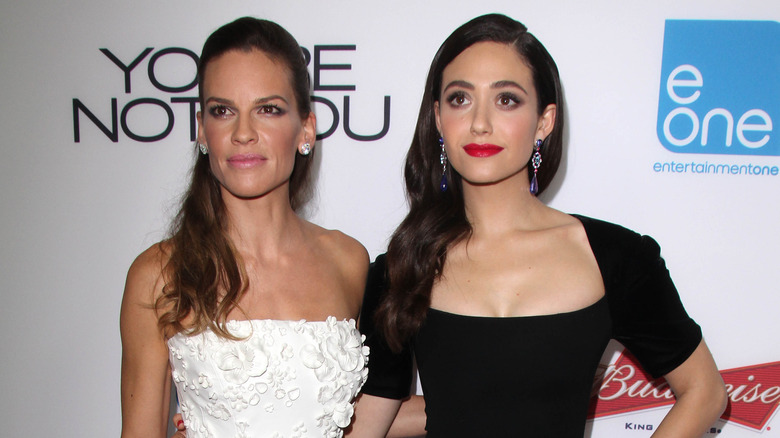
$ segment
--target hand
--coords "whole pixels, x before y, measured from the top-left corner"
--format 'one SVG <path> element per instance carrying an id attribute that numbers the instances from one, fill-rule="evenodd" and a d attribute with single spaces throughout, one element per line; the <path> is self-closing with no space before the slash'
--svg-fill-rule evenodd
<path id="1" fill-rule="evenodd" d="M 183 421 L 182 415 L 180 413 L 177 413 L 173 416 L 172 421 L 178 431 L 170 438 L 186 438 L 186 427 Z"/>

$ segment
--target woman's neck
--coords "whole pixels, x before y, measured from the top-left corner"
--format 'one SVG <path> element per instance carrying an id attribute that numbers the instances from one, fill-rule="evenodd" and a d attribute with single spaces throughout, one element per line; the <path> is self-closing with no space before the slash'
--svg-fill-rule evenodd
<path id="1" fill-rule="evenodd" d="M 485 236 L 498 235 L 517 230 L 533 230 L 544 226 L 543 216 L 548 208 L 529 191 L 529 185 L 525 173 L 521 173 L 497 183 L 486 185 L 473 185 L 463 181 L 463 187 L 464 203 L 467 217 L 472 227 L 474 236 Z"/>
<path id="2" fill-rule="evenodd" d="M 242 199 L 223 193 L 224 200 L 229 222 L 228 232 L 234 245 L 239 252 L 245 256 L 251 256 L 259 258 L 273 257 L 283 252 L 302 238 L 305 221 L 299 218 L 290 205 L 289 198 L 286 193 L 270 193 L 264 196 L 252 199 Z"/>

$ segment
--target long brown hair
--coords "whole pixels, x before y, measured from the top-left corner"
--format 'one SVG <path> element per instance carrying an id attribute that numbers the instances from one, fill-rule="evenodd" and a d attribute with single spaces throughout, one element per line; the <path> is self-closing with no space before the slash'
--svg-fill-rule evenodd
<path id="1" fill-rule="evenodd" d="M 441 275 L 448 248 L 471 234 L 471 227 L 466 217 L 463 197 L 461 176 L 449 165 L 446 174 L 448 189 L 442 193 L 440 186 L 443 169 L 440 160 L 439 134 L 435 125 L 434 104 L 440 100 L 442 74 L 446 66 L 463 51 L 475 43 L 489 41 L 512 45 L 531 70 L 538 97 L 537 105 L 540 113 L 551 103 L 557 106 L 553 130 L 540 147 L 544 162 L 537 175 L 540 193 L 548 187 L 557 170 L 561 158 L 564 119 L 563 98 L 557 66 L 543 45 L 519 22 L 500 14 L 490 14 L 475 18 L 455 30 L 444 42 L 434 57 L 428 75 L 414 136 L 406 158 L 405 171 L 406 192 L 410 206 L 410 212 L 391 237 L 387 254 L 389 290 L 377 312 L 377 319 L 391 348 L 398 351 L 406 341 L 417 332 L 424 321 L 430 304 L 431 292 L 434 282 Z"/>
<path id="2" fill-rule="evenodd" d="M 169 241 L 170 255 L 164 270 L 166 282 L 154 306 L 159 315 L 158 324 L 162 331 L 198 333 L 209 328 L 222 337 L 236 339 L 224 327 L 228 314 L 237 307 L 240 299 L 248 286 L 243 264 L 227 232 L 228 216 L 221 192 L 220 184 L 211 173 L 208 155 L 199 154 L 195 149 L 196 158 L 191 174 L 191 182 L 183 198 L 180 209 L 172 224 Z M 304 119 L 311 113 L 310 81 L 302 50 L 294 38 L 284 28 L 270 21 L 244 17 L 222 26 L 208 37 L 204 45 L 198 66 L 199 100 L 203 109 L 203 93 L 204 73 L 209 62 L 230 51 L 249 52 L 257 49 L 287 66 L 299 116 Z M 300 208 L 310 195 L 310 170 L 313 157 L 311 152 L 308 156 L 297 154 L 289 185 L 289 200 L 294 210 Z M 183 320 L 191 318 L 186 327 Z"/>

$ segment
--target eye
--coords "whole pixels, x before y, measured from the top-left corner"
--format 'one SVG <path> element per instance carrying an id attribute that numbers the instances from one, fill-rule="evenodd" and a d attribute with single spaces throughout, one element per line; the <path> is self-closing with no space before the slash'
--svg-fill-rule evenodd
<path id="1" fill-rule="evenodd" d="M 229 108 L 223 105 L 214 105 L 209 108 L 209 114 L 217 118 L 224 118 L 228 116 L 232 113 Z"/>
<path id="2" fill-rule="evenodd" d="M 498 106 L 508 108 L 512 108 L 520 104 L 521 100 L 515 95 L 511 93 L 503 93 L 498 96 L 497 102 Z"/>
<path id="3" fill-rule="evenodd" d="M 259 107 L 258 112 L 264 115 L 282 115 L 286 113 L 286 111 L 278 106 L 274 104 L 266 104 Z"/>
<path id="4" fill-rule="evenodd" d="M 470 103 L 468 97 L 462 92 L 458 91 L 453 93 L 448 97 L 447 101 L 451 107 L 458 107 L 466 105 Z"/>

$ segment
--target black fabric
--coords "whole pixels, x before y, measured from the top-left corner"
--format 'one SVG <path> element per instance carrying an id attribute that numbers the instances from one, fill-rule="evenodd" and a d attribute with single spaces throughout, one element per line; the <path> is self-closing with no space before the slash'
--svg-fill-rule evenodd
<path id="1" fill-rule="evenodd" d="M 678 292 L 660 255 L 660 247 L 651 237 L 641 235 L 620 226 L 586 217 L 575 215 L 583 224 L 603 279 L 613 321 L 612 337 L 620 342 L 637 357 L 644 369 L 654 377 L 660 377 L 674 369 L 688 358 L 698 345 L 702 337 L 700 328 L 687 314 L 680 300 Z"/>
<path id="2" fill-rule="evenodd" d="M 583 437 L 590 394 L 600 357 L 609 340 L 609 310 L 604 298 L 594 305 L 571 313 L 541 316 L 501 318 L 462 316 L 431 309 L 424 325 L 414 340 L 414 350 L 426 403 L 428 437 L 485 437 L 520 436 Z"/>
<path id="3" fill-rule="evenodd" d="M 576 216 L 583 224 L 605 285 L 605 297 L 589 307 L 568 313 L 526 317 L 498 318 L 466 316 L 430 309 L 426 321 L 410 346 L 417 360 L 428 416 L 427 429 L 429 437 L 489 436 L 582 437 L 590 394 L 598 362 L 609 339 L 614 338 L 622 343 L 633 353 L 648 372 L 657 377 L 672 371 L 689 357 L 701 340 L 701 329 L 685 312 L 655 240 L 619 226 L 582 216 Z M 409 350 L 395 357 L 374 333 L 367 341 L 371 349 L 368 380 L 362 389 L 364 393 L 393 398 L 406 397 L 413 372 Z M 362 318 L 373 312 L 370 303 L 377 304 L 384 289 L 385 258 L 381 255 L 372 266 Z M 361 330 L 374 331 L 361 319 Z"/>
<path id="4" fill-rule="evenodd" d="M 367 382 L 371 382 L 369 391 L 361 391 L 368 394 L 386 398 L 399 399 L 407 397 L 410 393 L 413 377 L 413 362 L 411 349 L 406 349 L 399 354 L 393 353 L 387 345 L 380 331 L 375 327 L 374 314 L 386 288 L 386 268 L 385 255 L 381 254 L 370 267 L 360 318 L 359 331 L 366 336 L 365 344 L 370 347 L 369 360 L 369 372 Z"/>

